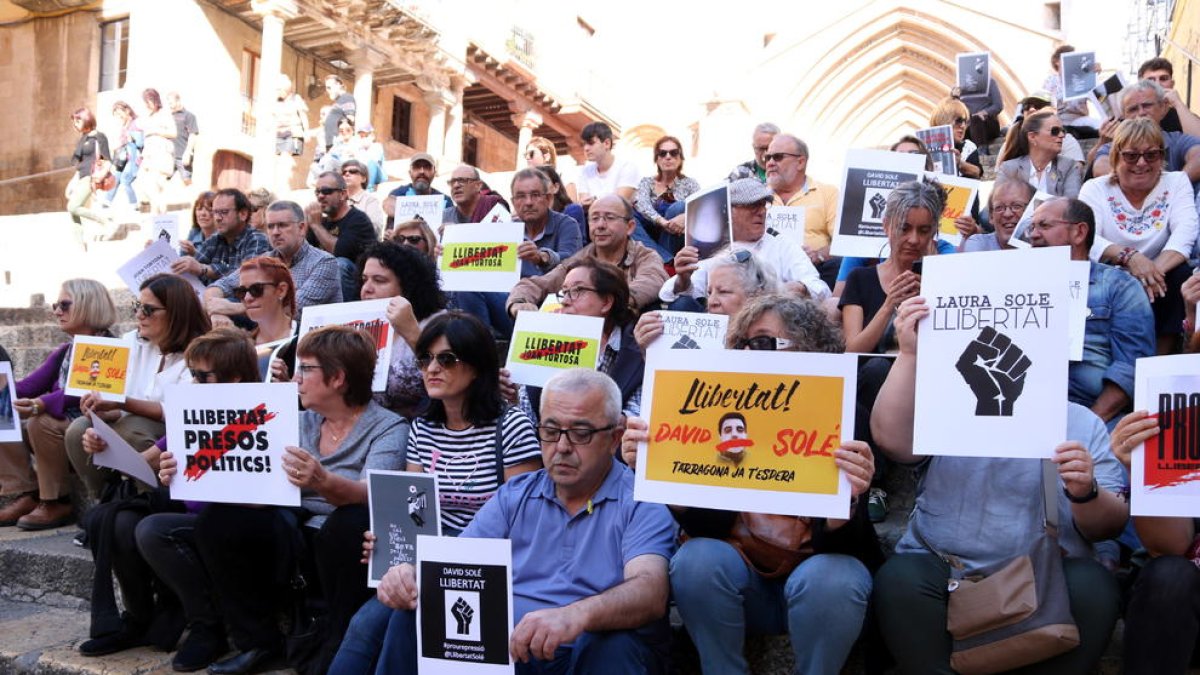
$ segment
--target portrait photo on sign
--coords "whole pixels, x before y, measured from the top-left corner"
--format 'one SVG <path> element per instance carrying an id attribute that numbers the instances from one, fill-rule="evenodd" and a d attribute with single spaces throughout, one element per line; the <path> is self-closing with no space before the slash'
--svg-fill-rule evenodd
<path id="1" fill-rule="evenodd" d="M 985 52 L 976 53 L 961 53 L 956 55 L 957 75 L 957 84 L 960 97 L 979 96 L 988 95 L 990 87 L 990 54 Z"/>
<path id="2" fill-rule="evenodd" d="M 20 418 L 15 406 L 16 398 L 15 379 L 13 374 L 11 361 L 0 361 L 0 442 L 20 442 L 22 438 L 20 423 Z"/>
<path id="3" fill-rule="evenodd" d="M 716 187 L 696 193 L 688 198 L 685 205 L 685 245 L 694 246 L 699 252 L 700 259 L 705 259 L 728 246 L 732 240 L 731 212 L 728 186 L 723 184 Z"/>

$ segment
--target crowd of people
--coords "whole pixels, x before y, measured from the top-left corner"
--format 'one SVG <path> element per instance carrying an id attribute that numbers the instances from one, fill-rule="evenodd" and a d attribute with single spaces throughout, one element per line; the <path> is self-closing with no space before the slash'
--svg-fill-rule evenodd
<path id="1" fill-rule="evenodd" d="M 839 189 L 808 175 L 808 144 L 770 123 L 751 132 L 752 157 L 727 176 L 732 242 L 706 257 L 684 237 L 684 202 L 704 186 L 684 172 L 684 145 L 669 135 L 653 143 L 654 176 L 639 177 L 633 162 L 614 153 L 612 129 L 593 122 L 580 135 L 588 162 L 577 172 L 559 173 L 555 145 L 534 137 L 504 197 L 467 164 L 448 172 L 449 195 L 434 190 L 437 159 L 423 152 L 409 158 L 409 183 L 378 196 L 383 154 L 340 79 L 331 75 L 308 205 L 228 188 L 199 194 L 183 254 L 170 271 L 144 281 L 135 304 L 129 395 L 123 403 L 64 395 L 69 341 L 15 385 L 25 441 L 0 444 L 0 525 L 39 531 L 78 522 L 96 561 L 90 633 L 78 650 L 95 657 L 146 644 L 171 651 L 177 672 L 254 673 L 286 658 L 302 672 L 417 673 L 414 566 L 395 565 L 372 593 L 363 562 L 376 541 L 368 530 L 366 472 L 376 468 L 435 474 L 445 535 L 512 540 L 514 619 L 510 648 L 520 673 L 667 672 L 671 639 L 666 608 L 674 601 L 706 673 L 746 673 L 745 637 L 757 633 L 788 633 L 798 673 L 839 673 L 856 642 L 866 643 L 871 670 L 893 661 L 904 673 L 949 673 L 952 641 L 946 627 L 950 560 L 968 575 L 1025 552 L 1043 527 L 1043 463 L 1035 459 L 923 458 L 912 442 L 918 324 L 930 311 L 919 293 L 923 257 L 1013 249 L 1014 229 L 1039 190 L 1053 197 L 1034 208 L 1027 230 L 1031 247 L 1064 246 L 1090 269 L 1083 357 L 1069 364 L 1066 438 L 1049 449 L 1066 580 L 1080 645 L 1020 672 L 1088 673 L 1097 665 L 1125 603 L 1125 668 L 1130 673 L 1184 672 L 1200 634 L 1199 534 L 1189 518 L 1129 520 L 1129 451 L 1159 430 L 1151 416 L 1132 407 L 1136 359 L 1200 349 L 1196 323 L 1200 149 L 1197 119 L 1173 92 L 1170 62 L 1153 58 L 1121 95 L 1122 119 L 1092 120 L 1046 91 L 1027 96 L 1004 137 L 994 184 L 985 203 L 957 217 L 958 246 L 938 238 L 947 193 L 935 179 L 903 183 L 889 193 L 881 215 L 887 243 L 881 260 L 832 256 Z M 727 349 L 861 354 L 854 430 L 845 433 L 833 458 L 852 486 L 849 519 L 804 519 L 810 536 L 790 562 L 768 571 L 751 564 L 729 540 L 758 514 L 637 502 L 632 491 L 638 444 L 648 436 L 641 390 L 647 349 L 663 332 L 662 309 L 728 315 Z M 165 385 L 294 380 L 302 410 L 298 447 L 286 448 L 283 467 L 304 498 L 299 509 L 171 501 L 168 489 L 179 467 L 166 442 L 162 400 Z M 111 144 L 86 108 L 75 112 L 77 173 L 67 191 L 74 217 L 104 218 L 90 202 L 103 188 L 115 199 L 154 202 L 173 173 L 186 176 L 198 131 L 176 95 L 167 96 L 173 123 L 154 90 L 145 90 L 146 122 L 125 102 L 114 105 L 122 136 Z M 519 283 L 487 292 L 442 292 L 438 225 L 396 217 L 399 198 L 442 195 L 442 227 L 478 222 L 500 204 L 523 224 Z M 520 312 L 535 311 L 552 295 L 561 312 L 604 319 L 598 368 L 565 371 L 540 388 L 515 385 L 497 357 Z M 361 299 L 388 300 L 386 317 L 397 333 L 384 391 L 372 393 L 376 350 L 361 332 L 334 326 L 295 337 L 304 308 Z M 981 177 L 980 153 L 1002 135 L 996 97 L 938 101 L 929 124 L 953 127 L 954 174 Z M 66 335 L 111 336 L 119 312 L 102 284 L 77 278 L 64 283 L 52 311 Z M 912 465 L 921 477 L 907 532 L 886 556 L 873 527 L 887 516 L 883 476 L 894 465 Z M 152 466 L 161 484 L 146 486 L 91 461 L 107 447 L 88 419 L 100 416 Z M 308 109 L 286 81 L 279 91 L 277 154 L 285 165 L 303 152 Z M 805 226 L 795 239 L 766 227 L 774 207 L 802 207 Z M 314 626 L 278 621 L 297 596 L 323 618 Z M 67 474 L 75 470 L 96 506 L 75 514 Z M 1137 552 L 1150 558 L 1123 590 L 1117 579 Z M 904 136 L 891 150 L 929 155 L 919 138 Z M 186 272 L 207 285 L 200 298 L 180 275 Z M 1074 136 L 1099 138 L 1085 158 Z"/>

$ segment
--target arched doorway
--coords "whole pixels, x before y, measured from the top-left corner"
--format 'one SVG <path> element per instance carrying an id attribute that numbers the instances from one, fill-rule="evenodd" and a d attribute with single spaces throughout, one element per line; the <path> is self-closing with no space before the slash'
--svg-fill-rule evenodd
<path id="1" fill-rule="evenodd" d="M 247 193 L 251 188 L 252 159 L 248 156 L 231 150 L 219 150 L 214 154 L 212 168 L 212 184 L 215 189 L 235 188 Z"/>

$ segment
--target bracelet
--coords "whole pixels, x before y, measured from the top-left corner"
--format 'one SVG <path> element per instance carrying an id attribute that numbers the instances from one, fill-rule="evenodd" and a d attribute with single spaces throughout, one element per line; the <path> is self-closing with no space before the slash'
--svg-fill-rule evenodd
<path id="1" fill-rule="evenodd" d="M 1121 267 L 1126 267 L 1131 258 L 1139 251 L 1137 249 L 1130 247 L 1126 247 L 1116 256 L 1115 265 Z"/>

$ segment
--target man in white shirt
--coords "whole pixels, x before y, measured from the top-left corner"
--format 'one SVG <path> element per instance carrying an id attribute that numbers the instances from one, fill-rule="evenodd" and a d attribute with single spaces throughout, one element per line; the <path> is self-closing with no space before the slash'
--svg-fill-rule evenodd
<path id="1" fill-rule="evenodd" d="M 820 301 L 830 296 L 830 289 L 820 278 L 809 257 L 801 247 L 788 238 L 766 236 L 766 207 L 775 199 L 772 190 L 755 178 L 743 178 L 729 184 L 733 241 L 729 247 L 733 250 L 748 250 L 762 262 L 775 270 L 786 292 Z M 674 259 L 676 275 L 668 279 L 660 289 L 659 298 L 665 302 L 672 303 L 685 296 L 697 299 L 707 297 L 707 268 L 716 257 L 700 261 L 698 251 L 694 246 L 684 246 Z"/>
<path id="2" fill-rule="evenodd" d="M 586 210 L 596 198 L 609 194 L 617 194 L 632 203 L 639 179 L 638 171 L 632 162 L 618 160 L 612 151 L 613 143 L 613 133 L 610 127 L 602 122 L 592 122 L 581 131 L 585 155 L 588 161 L 580 172 L 577 187 L 579 202 Z"/>

